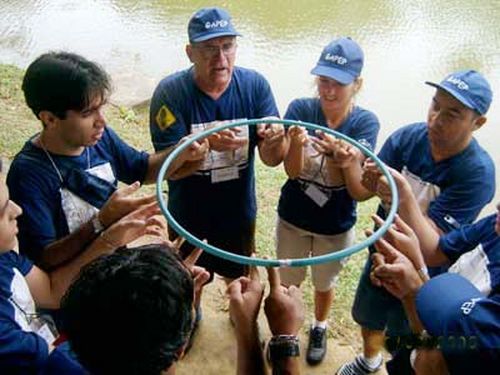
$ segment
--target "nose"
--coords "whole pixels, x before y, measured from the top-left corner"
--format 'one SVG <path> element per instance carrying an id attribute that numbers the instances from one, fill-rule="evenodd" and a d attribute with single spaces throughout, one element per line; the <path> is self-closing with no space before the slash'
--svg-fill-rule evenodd
<path id="1" fill-rule="evenodd" d="M 102 107 L 96 110 L 96 124 L 99 126 L 105 126 L 106 122 L 106 119 L 104 114 L 104 110 Z"/>
<path id="2" fill-rule="evenodd" d="M 12 207 L 13 217 L 16 218 L 21 215 L 23 211 L 21 207 L 14 202 L 12 201 L 10 201 L 10 203 Z"/>
<path id="3" fill-rule="evenodd" d="M 442 120 L 441 122 L 442 118 L 440 111 L 432 110 L 430 110 L 429 114 L 428 123 L 430 127 L 437 127 L 441 126 Z"/>

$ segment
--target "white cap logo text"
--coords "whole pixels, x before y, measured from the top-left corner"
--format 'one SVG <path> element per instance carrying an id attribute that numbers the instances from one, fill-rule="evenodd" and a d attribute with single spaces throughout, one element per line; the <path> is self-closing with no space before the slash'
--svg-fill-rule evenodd
<path id="1" fill-rule="evenodd" d="M 229 23 L 227 20 L 222 19 L 220 20 L 216 20 L 212 22 L 208 21 L 205 24 L 205 29 L 209 29 L 216 28 L 220 27 L 221 28 L 227 27 Z"/>
<path id="2" fill-rule="evenodd" d="M 475 306 L 476 302 L 482 299 L 480 298 L 473 298 L 469 301 L 465 302 L 462 304 L 461 309 L 464 315 L 469 315 Z"/>
<path id="3" fill-rule="evenodd" d="M 469 90 L 469 86 L 463 81 L 453 76 L 452 76 L 447 79 L 447 82 L 449 82 L 453 84 L 458 88 L 461 90 Z"/>
<path id="4" fill-rule="evenodd" d="M 330 61 L 339 65 L 343 65 L 347 64 L 347 60 L 345 57 L 338 55 L 333 55 L 329 53 L 327 53 L 323 60 Z"/>

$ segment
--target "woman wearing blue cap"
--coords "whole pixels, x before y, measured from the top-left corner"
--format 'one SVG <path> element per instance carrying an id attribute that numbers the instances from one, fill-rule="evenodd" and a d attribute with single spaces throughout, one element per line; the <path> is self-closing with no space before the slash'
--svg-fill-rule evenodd
<path id="1" fill-rule="evenodd" d="M 277 228 L 277 251 L 279 258 L 293 258 L 322 255 L 350 246 L 354 238 L 354 226 L 356 219 L 356 199 L 362 197 L 358 194 L 363 156 L 360 151 L 344 142 L 322 132 L 311 133 L 298 126 L 293 126 L 288 129 L 289 150 L 284 162 L 289 179 L 282 188 L 278 209 L 279 217 Z M 354 99 L 362 84 L 360 76 L 363 65 L 364 55 L 358 44 L 350 38 L 335 39 L 325 47 L 315 67 L 311 72 L 316 77 L 318 97 L 295 99 L 288 108 L 284 118 L 315 123 L 343 133 L 370 148 L 374 149 L 379 129 L 379 121 L 373 113 L 354 104 Z M 337 261 L 312 267 L 312 276 L 315 289 L 315 320 L 310 331 L 307 360 L 310 365 L 322 362 L 326 352 L 326 331 L 328 314 L 333 301 L 336 278 L 342 267 L 342 262 Z M 289 268 L 281 270 L 282 282 L 286 285 L 300 285 L 305 278 L 306 268 Z"/>

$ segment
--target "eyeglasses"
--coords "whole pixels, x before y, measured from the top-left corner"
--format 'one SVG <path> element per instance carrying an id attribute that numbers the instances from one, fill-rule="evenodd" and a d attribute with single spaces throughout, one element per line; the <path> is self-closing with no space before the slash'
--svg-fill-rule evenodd
<path id="1" fill-rule="evenodd" d="M 225 57 L 232 56 L 235 52 L 237 47 L 237 42 L 230 42 L 222 44 L 221 46 L 193 44 L 193 48 L 198 49 L 204 58 L 208 58 L 210 59 L 219 56 L 221 50 Z"/>

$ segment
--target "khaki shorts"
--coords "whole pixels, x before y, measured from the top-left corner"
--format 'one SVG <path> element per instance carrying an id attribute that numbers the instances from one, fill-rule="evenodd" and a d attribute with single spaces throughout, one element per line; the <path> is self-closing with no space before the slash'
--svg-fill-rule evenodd
<path id="1" fill-rule="evenodd" d="M 335 235 L 322 235 L 313 233 L 299 228 L 279 218 L 278 219 L 276 234 L 276 241 L 277 255 L 279 259 L 305 258 L 311 256 L 315 256 L 327 254 L 343 249 L 352 245 L 354 238 L 355 232 L 353 228 L 343 233 Z M 316 290 L 322 292 L 328 291 L 335 286 L 339 273 L 348 258 L 343 258 L 342 260 L 330 262 L 312 266 L 312 278 L 313 284 Z M 304 281 L 306 274 L 306 267 L 287 267 L 280 269 L 281 280 L 284 285 L 299 285 Z"/>

